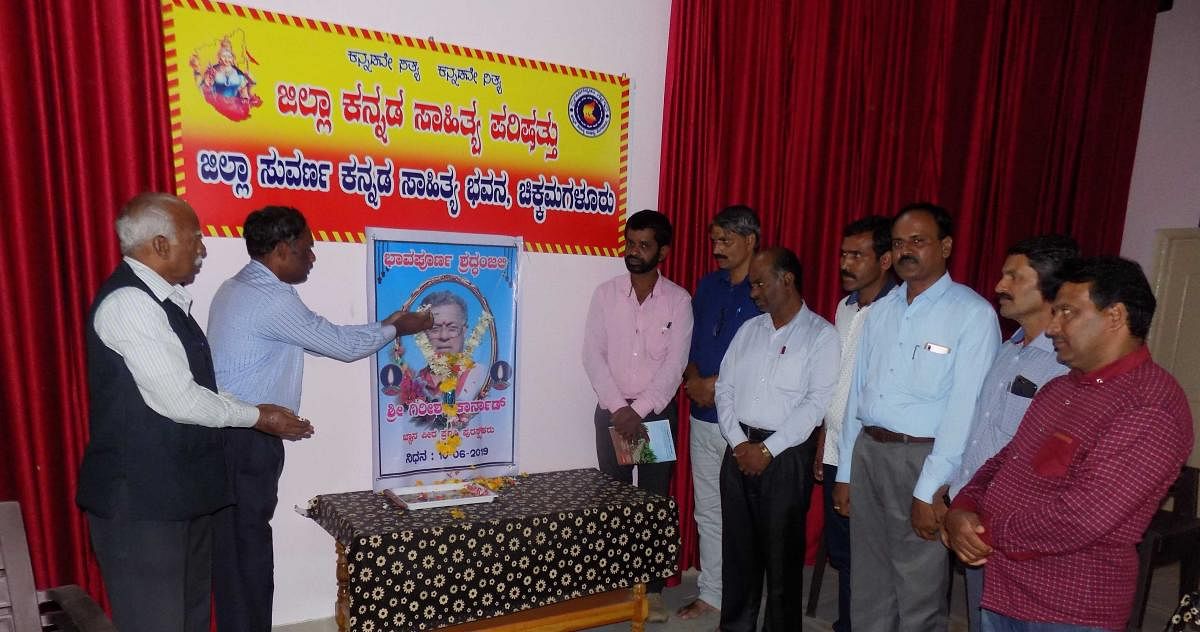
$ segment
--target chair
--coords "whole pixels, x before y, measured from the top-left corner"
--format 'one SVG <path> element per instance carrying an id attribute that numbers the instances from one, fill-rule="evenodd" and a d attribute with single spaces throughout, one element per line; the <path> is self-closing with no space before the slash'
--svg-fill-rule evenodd
<path id="1" fill-rule="evenodd" d="M 1175 482 L 1167 492 L 1167 497 L 1173 500 L 1172 508 L 1157 511 L 1144 534 L 1142 542 L 1138 545 L 1139 573 L 1135 597 L 1127 630 L 1134 631 L 1141 630 L 1154 568 L 1174 562 L 1180 562 L 1179 598 L 1197 590 L 1200 583 L 1200 520 L 1197 516 L 1197 503 L 1200 492 L 1200 469 L 1184 466 Z"/>
<path id="2" fill-rule="evenodd" d="M 0 502 L 0 632 L 117 632 L 115 627 L 96 603 L 78 586 L 70 585 L 53 588 L 43 592 L 35 591 L 27 541 L 19 504 L 11 502 Z"/>

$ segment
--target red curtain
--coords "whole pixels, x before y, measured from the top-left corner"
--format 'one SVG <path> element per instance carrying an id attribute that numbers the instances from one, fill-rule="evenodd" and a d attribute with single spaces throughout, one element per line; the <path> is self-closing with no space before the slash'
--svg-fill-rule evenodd
<path id="1" fill-rule="evenodd" d="M 122 202 L 142 190 L 172 190 L 172 169 L 159 2 L 155 0 L 48 2 L 40 0 L 7 0 L 0 5 L 0 143 L 4 170 L 0 177 L 0 208 L 4 208 L 4 245 L 0 251 L 0 371 L 0 499 L 17 499 L 22 506 L 38 587 L 77 583 L 96 596 L 103 591 L 81 514 L 74 504 L 77 472 L 88 432 L 84 332 L 88 303 L 119 257 L 112 223 Z"/>
<path id="2" fill-rule="evenodd" d="M 786 245 L 797 252 L 805 268 L 805 298 L 817 312 L 831 319 L 840 291 L 836 259 L 842 225 L 866 214 L 890 215 L 904 203 L 931 199 L 949 208 L 957 220 L 951 275 L 990 298 L 1007 246 L 1026 235 L 1054 231 L 1074 234 L 1087 254 L 1119 252 L 1157 5 L 1157 0 L 995 0 L 987 2 L 968 0 L 675 0 L 668 54 L 659 204 L 677 227 L 670 274 L 686 288 L 713 268 L 706 228 L 716 210 L 740 202 L 758 209 L 764 224 L 764 245 Z M 686 457 L 679 460 L 674 492 L 683 509 L 684 569 L 696 562 L 691 483 Z M 816 511 L 809 528 L 821 523 Z"/>

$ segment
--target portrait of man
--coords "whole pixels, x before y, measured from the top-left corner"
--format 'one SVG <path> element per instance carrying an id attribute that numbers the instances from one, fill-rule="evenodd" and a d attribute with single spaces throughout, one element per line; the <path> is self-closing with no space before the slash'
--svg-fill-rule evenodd
<path id="1" fill-rule="evenodd" d="M 486 311 L 480 306 L 476 319 L 471 320 L 467 301 L 459 294 L 450 290 L 438 290 L 426 294 L 418 303 L 420 311 L 429 311 L 433 319 L 433 326 L 423 335 L 429 345 L 418 354 L 410 355 L 401 341 L 397 340 L 394 353 L 403 363 L 404 377 L 401 386 L 401 402 L 407 404 L 419 400 L 449 404 L 477 399 L 486 385 L 491 353 L 481 363 L 475 356 L 475 347 L 487 336 L 488 328 L 484 328 L 484 335 L 468 347 L 468 340 Z M 445 426 L 448 421 L 444 414 L 413 415 L 412 422 L 420 426 Z M 423 365 L 415 374 L 410 367 Z M 415 343 L 420 350 L 423 343 L 418 339 Z M 445 382 L 452 377 L 452 388 Z"/>

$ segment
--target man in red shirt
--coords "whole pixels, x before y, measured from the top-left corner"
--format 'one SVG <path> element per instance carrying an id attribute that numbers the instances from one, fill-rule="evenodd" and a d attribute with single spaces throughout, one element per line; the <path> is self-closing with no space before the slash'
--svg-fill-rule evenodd
<path id="1" fill-rule="evenodd" d="M 1156 303 L 1148 283 L 1138 264 L 1113 256 L 1069 261 L 1059 274 L 1064 282 L 1053 303 L 1052 320 L 1045 333 L 1053 340 L 1058 359 L 1072 368 L 1070 373 L 1050 381 L 1037 393 L 1011 443 L 987 462 L 955 498 L 944 522 L 943 541 L 968 565 L 988 564 L 982 604 L 984 632 L 1124 630 L 1131 608 L 1137 574 L 1136 545 L 1193 446 L 1192 418 L 1184 392 L 1173 377 L 1152 360 L 1144 344 Z"/>

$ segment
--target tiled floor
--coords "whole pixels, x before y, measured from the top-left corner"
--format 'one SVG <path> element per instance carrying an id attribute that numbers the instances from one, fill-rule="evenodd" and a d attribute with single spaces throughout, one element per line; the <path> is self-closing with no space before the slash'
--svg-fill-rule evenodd
<path id="1" fill-rule="evenodd" d="M 1161 632 L 1177 603 L 1176 597 L 1178 577 L 1178 566 L 1168 566 L 1158 569 L 1155 574 L 1142 630 L 1146 632 Z M 829 568 L 825 574 L 815 619 L 804 619 L 804 629 L 813 632 L 824 632 L 831 631 L 830 623 L 836 611 L 836 571 Z M 646 632 L 713 632 L 717 626 L 717 616 L 711 615 L 690 621 L 682 621 L 676 618 L 662 624 L 647 624 Z M 691 600 L 696 593 L 696 572 L 684 573 L 682 585 L 665 589 L 664 598 L 672 612 Z M 951 609 L 950 632 L 966 632 L 965 611 L 961 574 L 954 585 Z M 274 632 L 337 632 L 332 618 L 283 626 L 275 626 Z M 629 624 L 615 624 L 591 629 L 588 632 L 617 632 L 629 630 Z M 806 569 L 806 592 L 811 569 Z"/>

